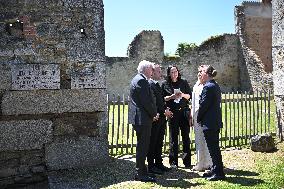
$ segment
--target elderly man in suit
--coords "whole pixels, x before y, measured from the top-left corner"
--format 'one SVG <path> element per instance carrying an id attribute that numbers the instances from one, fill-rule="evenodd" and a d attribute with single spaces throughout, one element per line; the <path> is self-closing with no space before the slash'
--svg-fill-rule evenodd
<path id="1" fill-rule="evenodd" d="M 202 175 L 211 181 L 222 180 L 226 178 L 224 173 L 223 166 L 222 157 L 219 145 L 219 134 L 222 127 L 222 119 L 221 106 L 220 108 L 221 102 L 221 91 L 219 86 L 213 78 L 217 75 L 217 71 L 213 67 L 209 65 L 203 65 L 199 71 L 199 75 L 200 81 L 204 86 L 202 92 L 200 96 L 199 107 L 197 118 L 197 122 L 200 123 L 203 130 L 204 135 L 210 155 L 212 159 L 213 165 L 210 171 Z"/>
<path id="2" fill-rule="evenodd" d="M 135 131 L 137 136 L 136 159 L 136 167 L 137 173 L 135 176 L 135 180 L 146 182 L 156 182 L 154 175 L 149 175 L 145 162 L 149 147 L 151 132 L 152 122 L 158 120 L 159 116 L 157 113 L 157 109 L 155 105 L 155 100 L 148 81 L 152 77 L 154 63 L 144 60 L 139 63 L 137 68 L 138 74 L 132 79 L 130 87 L 130 97 L 128 117 L 129 117 L 129 123 L 133 125 Z"/>
<path id="3" fill-rule="evenodd" d="M 148 170 L 150 173 L 157 174 L 162 174 L 170 170 L 171 169 L 163 165 L 162 153 L 164 134 L 165 136 L 166 124 L 166 117 L 171 117 L 173 113 L 168 109 L 166 107 L 165 101 L 163 96 L 163 92 L 161 87 L 158 81 L 162 79 L 162 73 L 161 66 L 155 63 L 152 77 L 149 81 L 150 87 L 152 90 L 155 98 L 155 102 L 159 116 L 159 119 L 153 122 L 151 133 L 150 143 L 149 150 L 147 156 L 148 166 Z"/>

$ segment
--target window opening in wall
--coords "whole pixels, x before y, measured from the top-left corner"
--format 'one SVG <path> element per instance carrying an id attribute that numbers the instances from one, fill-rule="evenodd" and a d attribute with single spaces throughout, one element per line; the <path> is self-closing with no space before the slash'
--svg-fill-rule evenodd
<path id="1" fill-rule="evenodd" d="M 17 21 L 11 22 L 6 23 L 6 31 L 9 35 L 17 37 L 23 37 L 23 22 L 20 22 L 20 20 L 15 20 Z"/>

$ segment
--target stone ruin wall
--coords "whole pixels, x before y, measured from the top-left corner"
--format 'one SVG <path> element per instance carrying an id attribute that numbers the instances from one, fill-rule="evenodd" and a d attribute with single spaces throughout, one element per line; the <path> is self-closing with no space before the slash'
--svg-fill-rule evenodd
<path id="1" fill-rule="evenodd" d="M 250 2 L 244 1 L 241 6 L 236 6 L 235 10 L 236 30 L 236 34 L 240 37 L 240 41 L 242 46 L 243 55 L 245 59 L 247 72 L 251 81 L 251 86 L 254 91 L 258 90 L 262 90 L 273 89 L 272 72 L 273 68 L 272 61 L 272 56 L 271 52 L 272 44 L 272 14 L 271 3 L 267 2 Z"/>
<path id="2" fill-rule="evenodd" d="M 271 4 L 267 4 L 259 3 L 248 4 L 244 3 L 245 26 L 244 31 L 244 37 L 246 41 L 247 46 L 251 48 L 259 57 L 260 61 L 261 59 L 262 66 L 265 72 L 270 73 L 272 72 L 272 55 L 271 51 L 272 45 L 272 13 Z"/>
<path id="3" fill-rule="evenodd" d="M 271 29 L 272 20 L 271 1 L 255 2 L 250 2 L 244 1 L 242 5 L 235 8 L 236 35 L 224 35 L 221 41 L 225 41 L 221 46 L 217 44 L 205 48 L 201 47 L 180 58 L 173 58 L 169 60 L 163 56 L 163 48 L 164 42 L 161 35 L 156 31 L 144 31 L 137 35 L 128 48 L 128 57 L 107 57 L 107 86 L 109 94 L 128 94 L 129 90 L 129 83 L 131 79 L 136 73 L 136 67 L 141 59 L 146 59 L 156 61 L 166 67 L 170 64 L 178 64 L 181 72 L 192 86 L 196 79 L 197 67 L 201 64 L 216 64 L 216 69 L 220 68 L 218 79 L 224 92 L 241 91 L 273 90 L 272 67 L 272 56 L 271 51 L 272 45 L 272 27 Z M 226 45 L 234 44 L 228 53 Z M 221 74 L 226 79 L 220 79 Z"/>
<path id="4" fill-rule="evenodd" d="M 144 30 L 137 35 L 133 40 L 129 46 L 127 52 L 128 57 L 106 57 L 106 71 L 107 75 L 106 79 L 107 83 L 107 90 L 110 97 L 114 94 L 127 95 L 129 94 L 129 87 L 131 79 L 137 74 L 137 67 L 139 62 L 144 59 L 155 62 L 159 63 L 163 63 L 164 51 L 164 42 L 160 32 L 158 31 L 148 31 Z"/>
<path id="5" fill-rule="evenodd" d="M 108 157 L 106 88 L 105 67 L 104 13 L 102 0 L 53 1 L 25 0 L 12 1 L 0 0 L 0 105 L 0 188 L 13 184 L 22 184 L 46 180 L 49 171 L 61 169 L 101 165 Z"/>
<path id="6" fill-rule="evenodd" d="M 126 94 L 125 99 L 129 93 L 129 84 L 134 75 L 137 74 L 137 67 L 139 62 L 144 59 L 160 63 L 163 67 L 163 74 L 166 75 L 166 69 L 168 65 L 176 64 L 179 68 L 182 75 L 189 83 L 192 88 L 197 79 L 197 69 L 200 64 L 209 64 L 214 66 L 218 71 L 217 81 L 219 82 L 223 92 L 227 92 L 245 90 L 250 90 L 245 85 L 240 82 L 240 78 L 243 78 L 247 82 L 248 80 L 247 75 L 239 68 L 244 64 L 238 37 L 232 34 L 226 34 L 208 42 L 191 52 L 184 55 L 184 56 L 177 58 L 167 58 L 163 56 L 163 48 L 164 42 L 161 33 L 156 31 L 142 31 L 134 40 L 130 45 L 132 50 L 138 50 L 138 52 L 130 52 L 131 56 L 125 57 L 109 57 L 106 59 L 107 69 L 107 90 L 111 99 L 113 94 Z M 131 55 L 140 55 L 136 57 Z M 143 45 L 145 48 L 141 48 Z M 139 39 L 139 41 L 135 40 Z M 147 44 L 148 48 L 146 48 Z"/>
<path id="7" fill-rule="evenodd" d="M 198 66 L 205 64 L 212 65 L 218 72 L 218 73 L 215 79 L 220 85 L 222 92 L 228 92 L 246 90 L 240 82 L 240 78 L 242 74 L 240 68 L 243 58 L 240 53 L 240 48 L 238 38 L 235 34 L 225 34 L 212 39 L 207 41 L 196 49 L 175 60 L 165 60 L 166 65 L 176 64 L 180 70 L 182 77 L 187 80 L 192 88 L 197 80 Z"/>
<path id="8" fill-rule="evenodd" d="M 284 92 L 283 88 L 284 78 L 284 4 L 283 0 L 273 0 L 272 3 L 273 18 L 272 21 L 272 47 L 273 67 L 274 95 L 275 100 L 276 104 L 277 114 L 277 118 L 278 128 L 280 132 L 281 133 L 279 137 L 283 142 L 284 136 L 283 138 L 284 131 L 283 133 L 284 119 Z"/>
<path id="9" fill-rule="evenodd" d="M 158 31 L 152 30 L 154 31 L 148 31 L 144 30 L 137 35 L 135 37 L 129 46 L 127 50 L 127 55 L 129 58 L 133 58 L 137 60 L 140 60 L 147 59 L 150 61 L 152 61 L 160 63 L 163 59 L 164 53 L 164 42 L 163 37 L 162 37 L 160 32 Z"/>
<path id="10" fill-rule="evenodd" d="M 177 64 L 181 71 L 183 77 L 187 79 L 192 87 L 196 79 L 197 67 L 201 64 L 211 64 L 220 70 L 217 79 L 221 85 L 223 92 L 240 91 L 262 91 L 273 90 L 272 66 L 272 55 L 271 51 L 272 47 L 272 10 L 270 1 L 256 2 L 250 2 L 244 1 L 242 5 L 235 8 L 236 35 L 224 35 L 222 39 L 215 45 L 209 45 L 207 48 L 201 47 L 179 58 L 173 58 L 169 60 L 165 57 L 161 57 L 164 43 L 160 34 L 149 31 L 144 31 L 137 35 L 129 47 L 128 52 L 128 57 L 108 57 L 107 62 L 107 90 L 109 94 L 129 94 L 129 83 L 131 79 L 136 73 L 136 67 L 141 59 L 156 60 L 165 67 L 171 64 Z M 226 45 L 231 46 L 228 53 Z M 224 41 L 221 46 L 219 44 L 220 41 Z M 153 46 L 157 48 L 152 52 Z M 220 78 L 221 74 L 224 77 Z"/>

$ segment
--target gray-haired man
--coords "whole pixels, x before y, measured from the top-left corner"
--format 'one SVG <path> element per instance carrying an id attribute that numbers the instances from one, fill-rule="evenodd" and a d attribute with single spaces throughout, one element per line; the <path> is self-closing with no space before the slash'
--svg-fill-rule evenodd
<path id="1" fill-rule="evenodd" d="M 147 168 L 145 162 L 149 147 L 151 132 L 152 122 L 158 119 L 157 110 L 154 101 L 155 101 L 149 85 L 148 81 L 151 77 L 153 72 L 153 68 L 154 64 L 151 62 L 144 60 L 139 63 L 137 70 L 138 74 L 132 79 L 130 86 L 130 97 L 128 117 L 129 119 L 129 123 L 132 124 L 136 132 L 137 137 L 136 160 L 136 167 L 137 173 L 135 176 L 135 180 L 146 182 L 155 182 L 155 178 L 149 176 Z"/>

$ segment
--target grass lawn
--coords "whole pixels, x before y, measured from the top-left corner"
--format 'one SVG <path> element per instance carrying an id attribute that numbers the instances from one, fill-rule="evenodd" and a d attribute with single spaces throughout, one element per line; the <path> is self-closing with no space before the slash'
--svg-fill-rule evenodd
<path id="1" fill-rule="evenodd" d="M 109 161 L 100 167 L 92 167 L 87 169 L 73 170 L 74 171 L 68 170 L 63 171 L 55 178 L 60 178 L 60 182 L 66 184 L 61 188 L 67 188 L 75 184 L 78 186 L 73 188 L 80 188 L 80 186 L 86 186 L 82 188 L 98 188 L 117 189 L 119 188 L 128 189 L 168 188 L 182 188 L 205 189 L 248 189 L 252 188 L 259 189 L 284 189 L 284 142 L 277 144 L 277 151 L 269 153 L 254 152 L 247 148 L 241 149 L 227 149 L 222 152 L 225 171 L 227 178 L 225 181 L 207 181 L 201 177 L 202 172 L 194 172 L 189 169 L 185 169 L 181 167 L 176 170 L 172 170 L 165 174 L 157 177 L 157 183 L 145 183 L 137 181 L 134 181 L 135 167 L 135 158 L 131 155 L 119 157 L 111 157 Z M 164 157 L 164 164 L 168 164 L 168 158 Z M 193 164 L 195 161 L 195 154 L 193 157 Z"/>
<path id="2" fill-rule="evenodd" d="M 263 188 L 280 189 L 284 188 L 284 143 L 280 143 L 277 145 L 278 149 L 276 152 L 268 153 L 253 152 L 249 149 L 243 149 L 239 150 L 233 149 L 227 149 L 226 151 L 222 151 L 224 161 L 225 171 L 227 178 L 225 181 L 210 182 L 200 177 L 201 173 L 185 169 L 179 169 L 158 177 L 158 183 L 144 183 L 136 181 L 128 181 L 117 183 L 105 188 L 199 188 L 210 189 L 214 188 L 219 189 L 224 188 Z M 167 158 L 164 159 L 165 162 L 166 164 Z M 181 161 L 179 165 L 182 165 Z M 123 167 L 119 168 L 123 170 Z"/>

